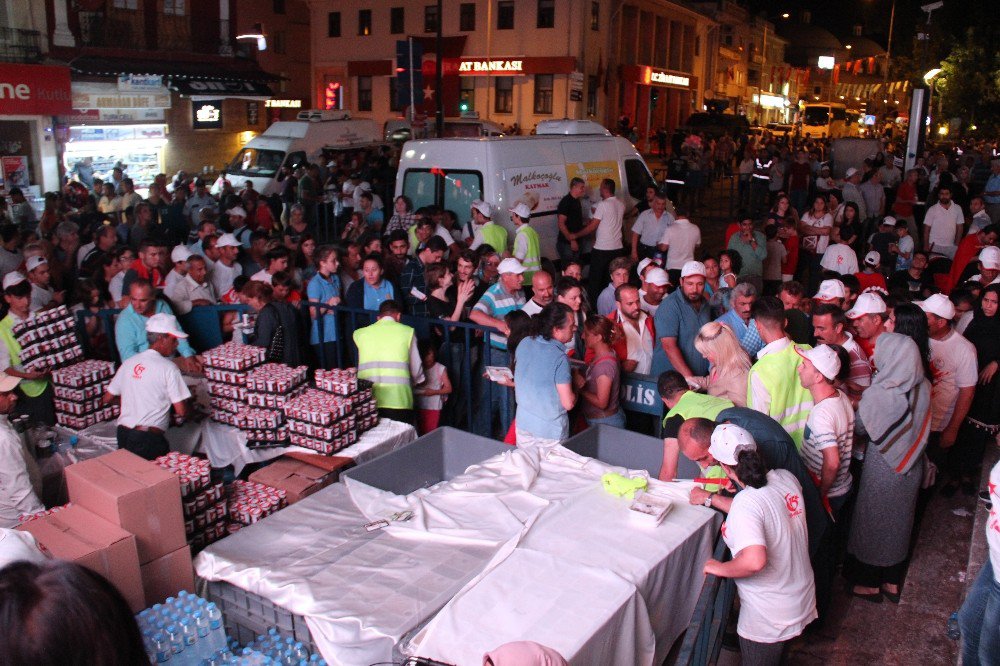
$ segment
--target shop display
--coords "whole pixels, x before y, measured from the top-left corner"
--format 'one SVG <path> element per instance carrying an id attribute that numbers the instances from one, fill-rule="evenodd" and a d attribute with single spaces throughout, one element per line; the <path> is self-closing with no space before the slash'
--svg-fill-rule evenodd
<path id="1" fill-rule="evenodd" d="M 81 430 L 97 423 L 111 420 L 117 418 L 120 412 L 120 404 L 106 405 L 102 403 L 103 395 L 115 372 L 113 363 L 109 361 L 85 360 L 66 367 L 55 370 L 52 374 L 56 420 L 59 425 L 75 430 Z"/>
<path id="2" fill-rule="evenodd" d="M 21 348 L 19 356 L 24 370 L 46 372 L 71 365 L 83 357 L 83 351 L 76 336 L 73 318 L 66 306 L 61 305 L 55 308 L 38 312 L 32 317 L 13 326 L 12 334 Z"/>

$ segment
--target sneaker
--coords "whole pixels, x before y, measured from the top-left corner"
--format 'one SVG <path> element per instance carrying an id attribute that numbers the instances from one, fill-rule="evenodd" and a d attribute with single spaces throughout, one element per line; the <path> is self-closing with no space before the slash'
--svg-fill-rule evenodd
<path id="1" fill-rule="evenodd" d="M 990 498 L 990 495 L 988 491 L 982 491 L 978 493 L 978 497 L 981 502 L 983 502 L 987 509 L 992 509 L 992 502 Z"/>

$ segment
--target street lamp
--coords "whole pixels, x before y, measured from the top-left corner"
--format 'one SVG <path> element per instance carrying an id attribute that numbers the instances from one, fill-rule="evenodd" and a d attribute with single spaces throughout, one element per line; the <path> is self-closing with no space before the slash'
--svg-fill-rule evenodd
<path id="1" fill-rule="evenodd" d="M 262 23 L 255 23 L 252 30 L 250 32 L 236 35 L 236 40 L 240 41 L 245 40 L 256 41 L 257 45 L 258 51 L 265 51 L 267 47 L 266 36 L 263 34 Z"/>
<path id="2" fill-rule="evenodd" d="M 928 102 L 928 114 L 931 115 L 932 104 L 932 100 L 936 87 L 936 83 L 937 77 L 941 74 L 942 70 L 941 68 L 934 68 L 923 74 L 923 79 L 929 87 Z"/>
<path id="3" fill-rule="evenodd" d="M 764 28 L 761 53 L 761 68 L 758 83 L 758 123 L 763 126 L 763 123 L 760 123 L 760 116 L 762 113 L 762 107 L 760 97 L 763 92 L 763 77 L 766 70 L 767 51 L 766 53 L 767 44 L 768 22 L 779 17 L 786 20 L 791 16 L 787 11 L 782 13 L 765 17 L 763 29 Z M 769 78 L 769 84 L 774 83 Z M 769 85 L 768 92 L 772 92 Z"/>

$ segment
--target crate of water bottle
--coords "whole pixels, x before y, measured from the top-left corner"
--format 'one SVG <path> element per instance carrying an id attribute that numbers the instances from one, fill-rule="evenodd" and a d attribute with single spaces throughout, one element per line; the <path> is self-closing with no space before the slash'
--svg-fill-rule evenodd
<path id="1" fill-rule="evenodd" d="M 175 597 L 168 597 L 162 604 L 158 603 L 140 612 L 136 618 L 151 663 L 168 663 L 178 666 L 199 666 L 207 660 L 216 659 L 220 652 L 224 654 L 230 647 L 223 620 L 222 612 L 217 604 L 183 590 Z"/>
<path id="2" fill-rule="evenodd" d="M 208 460 L 173 451 L 154 460 L 157 465 L 174 473 L 180 480 L 182 497 L 188 497 L 201 491 L 211 483 L 211 466 Z"/>

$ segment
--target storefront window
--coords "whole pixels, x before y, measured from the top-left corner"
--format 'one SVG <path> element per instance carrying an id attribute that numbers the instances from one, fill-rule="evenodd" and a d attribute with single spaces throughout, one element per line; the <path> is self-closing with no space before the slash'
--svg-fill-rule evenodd
<path id="1" fill-rule="evenodd" d="M 539 114 L 551 114 L 553 102 L 553 75 L 549 74 L 535 74 L 534 99 L 534 113 Z"/>
<path id="2" fill-rule="evenodd" d="M 495 77 L 495 105 L 494 112 L 499 113 L 513 113 L 513 77 Z"/>
<path id="3" fill-rule="evenodd" d="M 358 111 L 372 111 L 372 76 L 358 76 Z"/>

